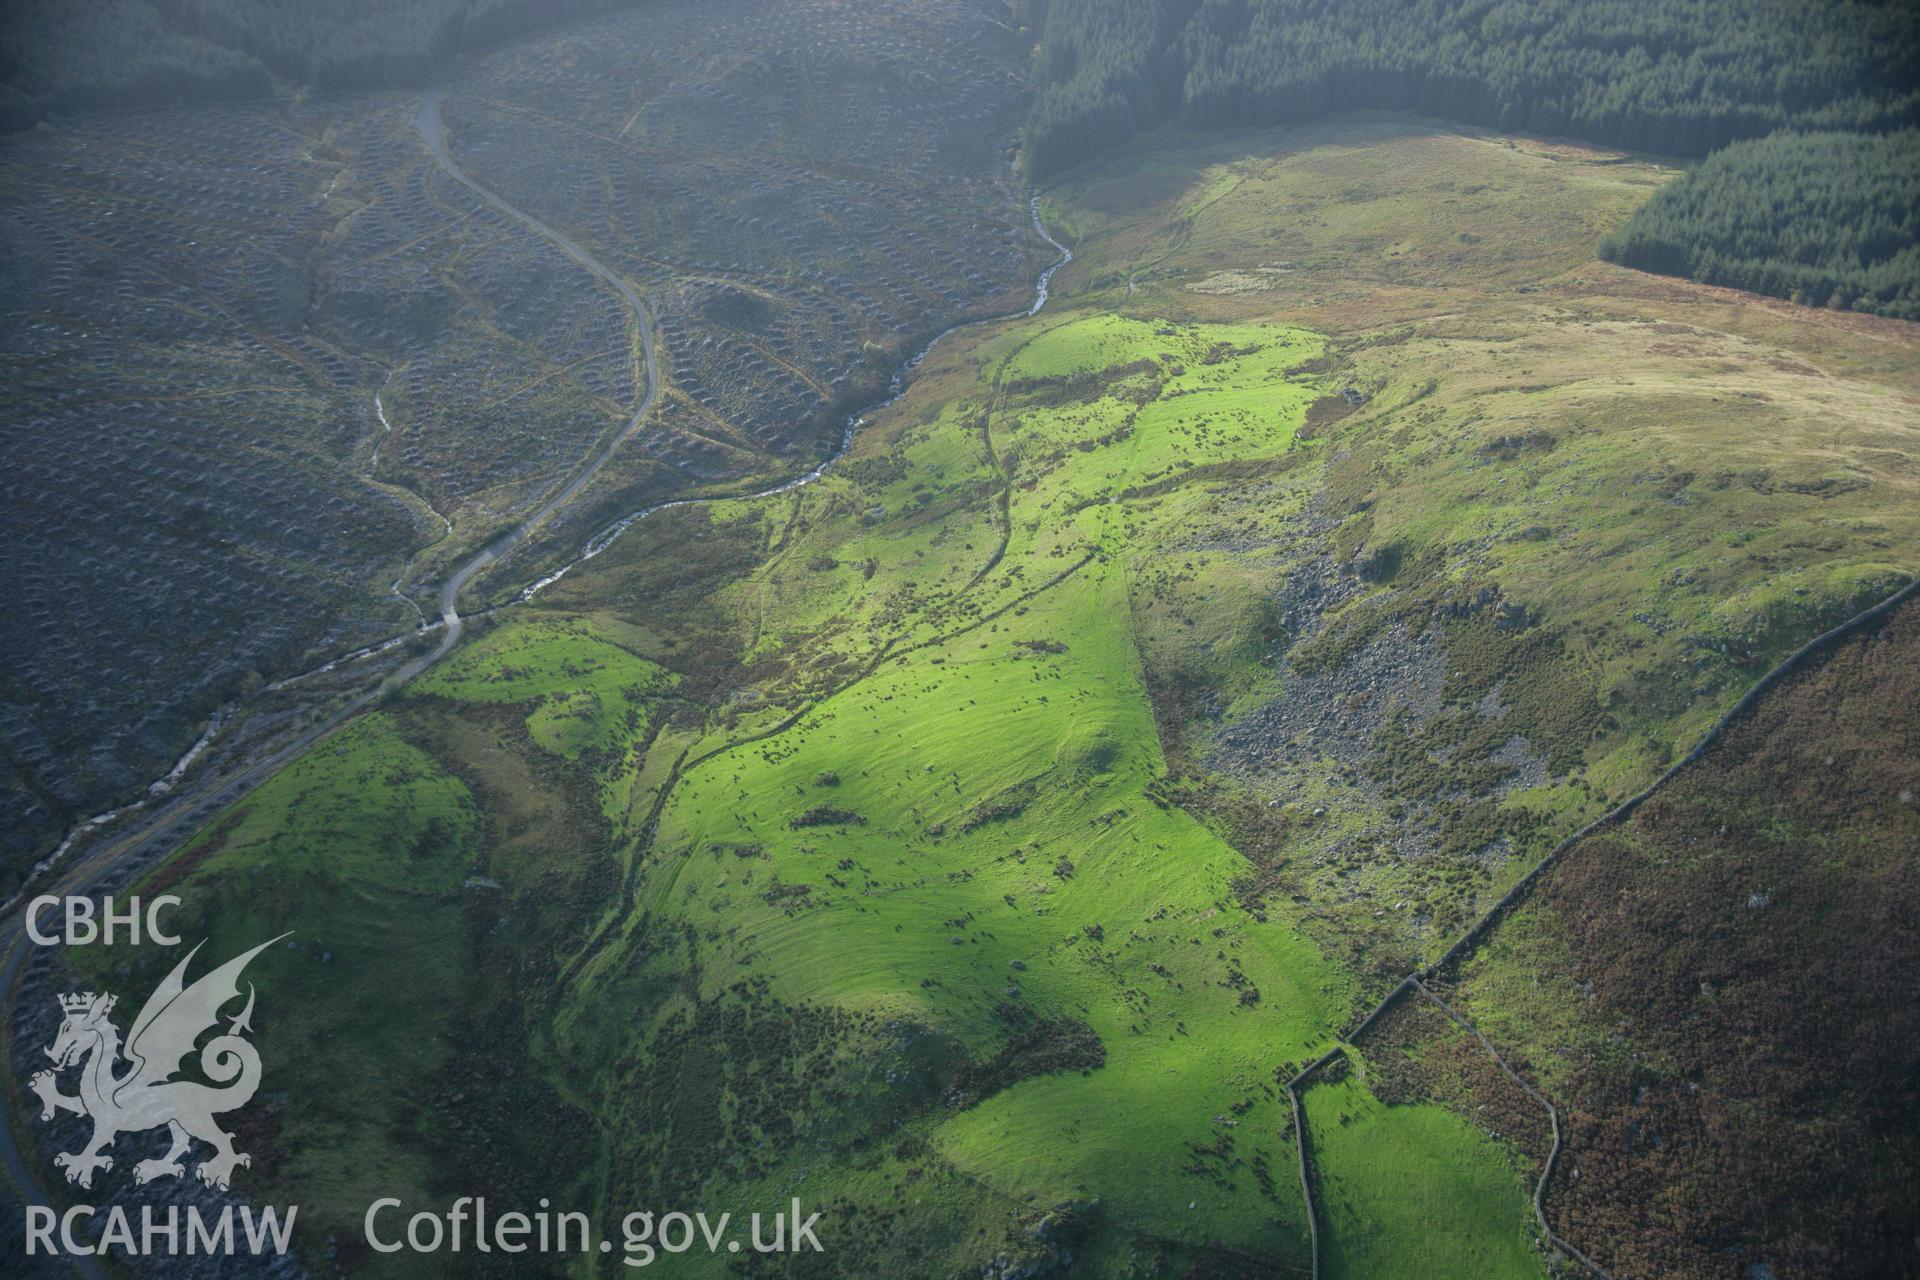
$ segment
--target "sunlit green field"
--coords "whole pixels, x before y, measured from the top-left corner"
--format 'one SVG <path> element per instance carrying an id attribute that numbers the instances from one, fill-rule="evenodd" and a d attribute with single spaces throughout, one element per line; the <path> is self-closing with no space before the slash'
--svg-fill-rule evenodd
<path id="1" fill-rule="evenodd" d="M 815 523 L 786 557 L 881 562 L 873 577 L 921 608 L 880 620 L 879 665 L 782 732 L 722 752 L 686 773 L 663 813 L 634 906 L 659 928 L 683 922 L 701 937 L 700 998 L 719 999 L 738 981 L 764 975 L 774 996 L 797 1005 L 826 1003 L 932 1028 L 983 1060 L 1028 1019 L 1073 1019 L 1090 1027 L 1105 1051 L 1098 1069 L 1047 1074 L 911 1127 L 959 1173 L 1021 1203 L 1094 1201 L 1128 1234 L 1300 1257 L 1305 1221 L 1290 1184 L 1273 1063 L 1318 1047 L 1348 1007 L 1347 984 L 1283 917 L 1255 921 L 1234 899 L 1239 857 L 1212 831 L 1149 790 L 1165 775 L 1131 621 L 1130 577 L 1185 507 L 1177 498 L 1131 515 L 1106 499 L 1210 463 L 1285 456 L 1312 393 L 1311 379 L 1287 372 L 1320 351 L 1315 335 L 1273 326 L 1174 326 L 1095 313 L 996 335 L 966 358 L 986 360 L 995 384 L 973 422 L 942 413 L 890 440 L 886 458 L 905 474 L 873 496 L 900 519 Z M 640 1004 L 659 975 L 611 947 L 587 970 L 554 1050 L 563 1060 L 613 1059 L 623 1033 L 585 1011 Z M 957 437 L 1003 475 L 1003 500 L 961 506 L 937 460 Z M 1115 370 L 1093 393 L 1054 403 L 1073 377 Z M 836 477 L 807 506 L 854 510 Z M 819 1198 L 843 1193 L 836 1173 L 813 1171 L 805 1183 Z M 1186 1151 L 1187 1170 L 1155 1154 Z"/>
<path id="2" fill-rule="evenodd" d="M 273 1001 L 295 1020 L 261 1027 L 263 1051 L 295 1099 L 338 1081 L 384 1101 L 365 1124 L 327 1128 L 289 1111 L 271 1185 L 303 1194 L 316 1229 L 353 1230 L 362 1167 L 474 1191 L 531 1186 L 515 1169 L 563 1161 L 562 1192 L 582 1208 L 819 1206 L 841 1275 L 946 1275 L 1077 1258 L 1076 1273 L 1127 1276 L 1303 1271 L 1309 1249 L 1284 1080 L 1420 958 L 1433 955 L 1558 839 L 1653 776 L 1769 662 L 1909 568 L 1919 508 L 1896 448 L 1912 434 L 1896 355 L 1871 342 L 1652 296 L 1591 258 L 1591 236 L 1645 198 L 1660 170 L 1568 148 L 1519 147 L 1381 121 L 1185 146 L 1146 142 L 1055 189 L 1048 208 L 1081 241 L 1046 311 L 954 335 L 820 482 L 779 496 L 665 511 L 488 629 L 372 717 L 310 753 L 164 870 L 228 950 L 294 926 L 303 951 L 274 953 Z M 1305 1093 L 1329 1276 L 1539 1276 L 1528 1203 L 1534 1169 L 1443 1099 L 1383 1104 L 1358 1075 Z M 1326 687 L 1324 724 L 1291 730 L 1292 763 L 1232 754 L 1233 729 Z M 1386 672 L 1426 634 L 1439 663 L 1424 721 L 1392 719 L 1412 685 L 1339 680 L 1365 652 Z M 1345 717 L 1369 726 L 1349 755 L 1316 743 Z M 725 1274 L 727 1260 L 686 1256 L 673 1274 Z M 1544 998 L 1511 973 L 1514 1000 Z"/>
<path id="3" fill-rule="evenodd" d="M 1304 1107 L 1313 1147 L 1327 1251 L 1324 1274 L 1340 1277 L 1407 1276 L 1526 1277 L 1542 1275 L 1541 1261 L 1532 1244 L 1531 1208 L 1526 1191 L 1499 1146 L 1447 1108 L 1430 1104 L 1383 1105 L 1356 1079 L 1314 1085 L 1306 1094 Z"/>

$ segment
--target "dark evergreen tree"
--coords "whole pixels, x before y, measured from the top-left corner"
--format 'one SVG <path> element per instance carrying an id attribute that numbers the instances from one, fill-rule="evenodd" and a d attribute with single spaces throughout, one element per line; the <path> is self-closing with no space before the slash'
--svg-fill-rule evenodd
<path id="1" fill-rule="evenodd" d="M 1849 308 L 1920 320 L 1920 129 L 1878 135 L 1786 132 L 1728 146 L 1655 194 L 1624 228 L 1602 242 L 1602 257 L 1640 269 L 1789 298 L 1812 305 Z"/>
<path id="2" fill-rule="evenodd" d="M 1031 15 L 1041 23 L 1040 92 L 1024 137 L 1029 173 L 1048 178 L 1161 119 L 1206 128 L 1282 123 L 1364 108 L 1410 109 L 1504 130 L 1567 135 L 1663 155 L 1713 158 L 1668 188 L 1604 248 L 1608 257 L 1634 266 L 1814 302 L 1916 318 L 1914 212 L 1920 205 L 1920 160 L 1913 141 L 1920 118 L 1920 3 L 1915 0 L 1241 0 L 1048 0 Z"/>
<path id="3" fill-rule="evenodd" d="M 1413 109 L 1508 130 L 1563 134 L 1664 154 L 1699 157 L 1727 143 L 1787 128 L 1879 131 L 1920 122 L 1920 4 L 1909 0 L 1508 0 L 1053 0 L 1044 8 L 1040 68 L 1042 90 L 1026 136 L 1030 168 L 1041 177 L 1078 162 L 1151 120 L 1172 117 L 1200 127 L 1282 123 L 1358 108 Z"/>

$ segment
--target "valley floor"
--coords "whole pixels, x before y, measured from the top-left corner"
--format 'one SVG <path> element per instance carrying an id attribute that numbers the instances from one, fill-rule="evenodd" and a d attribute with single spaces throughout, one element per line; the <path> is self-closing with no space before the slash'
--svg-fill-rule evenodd
<path id="1" fill-rule="evenodd" d="M 1043 211 L 1075 245 L 1045 311 L 954 334 L 817 484 L 775 496 L 661 511 L 244 800 L 140 887 L 183 895 L 182 926 L 222 955 L 291 928 L 300 942 L 258 962 L 275 1014 L 259 1037 L 279 1090 L 249 1192 L 300 1199 L 305 1240 L 356 1274 L 421 1272 L 350 1244 L 372 1196 L 549 1198 L 609 1221 L 633 1206 L 745 1211 L 802 1198 L 827 1250 L 791 1275 L 1307 1275 L 1314 1262 L 1285 1082 L 1408 971 L 1435 958 L 1551 847 L 1657 775 L 1780 657 L 1920 571 L 1920 334 L 1897 322 L 1796 310 L 1602 265 L 1592 246 L 1669 175 L 1634 158 L 1381 116 L 1280 133 L 1146 139 L 1045 193 Z M 1326 1276 L 1540 1276 L 1558 1268 L 1532 1221 L 1541 1134 L 1459 1035 L 1425 1023 L 1370 1044 L 1304 1098 Z M 1690 1068 L 1631 997 L 1609 940 L 1569 909 L 1571 862 L 1544 905 L 1516 915 L 1464 969 L 1464 1008 L 1584 1125 L 1632 1131 L 1635 1090 L 1705 1082 L 1737 1113 L 1744 1083 L 1710 1048 Z M 1708 1253 L 1684 1207 L 1632 1216 L 1587 1187 L 1683 1207 L 1739 1166 L 1748 1134 L 1706 1160 L 1673 1133 L 1552 1202 L 1558 1228 L 1594 1257 L 1705 1277 L 1731 1249 L 1785 1277 L 1872 1253 L 1813 1255 L 1761 1213 L 1722 1213 Z M 1896 796 L 1912 747 L 1869 715 L 1861 745 Z M 1871 1115 L 1848 1093 L 1807 1124 L 1837 1146 Z M 89 973 L 158 977 L 142 956 L 95 954 Z M 1915 1135 L 1888 1138 L 1884 1167 L 1911 1180 Z M 733 1274 L 735 1262 L 688 1254 L 674 1274 Z M 1770 1051 L 1750 1019 L 1726 1052 Z M 1910 930 L 1888 935 L 1897 968 L 1915 958 Z M 1911 795 L 1880 817 L 1911 837 Z M 1877 1077 L 1904 1069 L 1892 1050 L 1861 1061 Z M 1570 1147 L 1601 1169 L 1597 1138 Z"/>

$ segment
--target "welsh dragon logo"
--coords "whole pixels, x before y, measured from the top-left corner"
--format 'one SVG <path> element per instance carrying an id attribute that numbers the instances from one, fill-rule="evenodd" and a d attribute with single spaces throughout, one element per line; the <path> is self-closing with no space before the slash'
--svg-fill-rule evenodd
<path id="1" fill-rule="evenodd" d="M 120 1133 L 168 1127 L 172 1146 L 163 1157 L 140 1161 L 133 1170 L 136 1183 L 184 1175 L 183 1159 L 195 1139 L 212 1147 L 215 1154 L 197 1164 L 196 1177 L 210 1186 L 226 1189 L 237 1166 L 251 1166 L 251 1156 L 233 1150 L 233 1138 L 213 1118 L 247 1104 L 257 1090 L 261 1073 L 259 1054 L 244 1036 L 250 1029 L 255 994 L 250 983 L 244 1009 L 199 1050 L 199 1071 L 214 1084 L 172 1079 L 203 1033 L 219 1022 L 219 1010 L 239 995 L 238 978 L 248 962 L 278 939 L 257 946 L 186 986 L 183 976 L 200 946 L 196 946 L 157 987 L 135 1020 L 123 1051 L 119 1032 L 110 1018 L 117 999 L 109 994 L 77 993 L 59 997 L 65 1020 L 47 1053 L 56 1066 L 33 1075 L 29 1087 L 41 1098 L 43 1122 L 60 1110 L 86 1116 L 95 1124 L 91 1138 L 79 1152 L 54 1156 L 68 1181 L 88 1189 L 96 1170 L 110 1170 L 114 1161 L 106 1153 Z M 78 1096 L 60 1093 L 56 1074 L 77 1065 L 80 1069 Z"/>

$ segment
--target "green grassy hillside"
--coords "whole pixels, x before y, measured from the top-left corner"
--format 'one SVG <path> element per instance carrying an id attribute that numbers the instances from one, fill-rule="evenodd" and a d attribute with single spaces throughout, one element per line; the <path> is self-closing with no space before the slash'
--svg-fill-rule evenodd
<path id="1" fill-rule="evenodd" d="M 358 721 L 291 765 L 222 818 L 142 886 L 144 894 L 175 893 L 185 899 L 174 930 L 203 948 L 195 975 L 272 937 L 287 936 L 246 970 L 261 995 L 255 1024 L 273 1039 L 271 1101 L 237 1133 L 240 1151 L 259 1152 L 258 1165 L 274 1191 L 327 1204 L 366 1203 L 381 1195 L 423 1196 L 437 1175 L 425 1149 L 395 1146 L 394 1133 L 431 1128 L 425 1107 L 433 1078 L 447 1058 L 446 1038 L 463 989 L 464 883 L 485 820 L 471 790 L 405 737 L 390 717 L 377 715 Z M 181 957 L 150 945 L 75 949 L 101 986 L 151 989 Z"/>
<path id="2" fill-rule="evenodd" d="M 1351 1078 L 1318 1086 L 1309 1092 L 1306 1113 L 1318 1177 L 1317 1194 L 1329 1245 L 1323 1264 L 1326 1275 L 1344 1277 L 1446 1275 L 1486 1277 L 1540 1276 L 1541 1263 L 1531 1244 L 1532 1222 L 1526 1195 L 1499 1143 L 1446 1108 L 1428 1103 L 1382 1104 L 1362 1082 Z"/>
<path id="3" fill-rule="evenodd" d="M 417 1095 L 363 1061 L 260 1042 L 296 1097 L 316 1078 L 416 1099 L 419 1112 L 364 1139 L 367 1160 L 425 1163 L 448 1185 L 507 1194 L 566 1155 L 556 1186 L 604 1220 L 635 1206 L 769 1207 L 795 1195 L 824 1212 L 817 1275 L 937 1275 L 1060 1265 L 1107 1276 L 1301 1274 L 1310 1256 L 1284 1081 L 1420 957 L 1434 955 L 1554 843 L 1654 776 L 1781 654 L 1920 568 L 1913 331 L 1872 317 L 1802 315 L 1599 264 L 1589 249 L 1669 175 L 1619 157 L 1372 120 L 1308 132 L 1147 141 L 1048 194 L 1048 213 L 1079 239 L 1046 311 L 955 335 L 821 482 L 768 499 L 674 509 L 649 519 L 297 771 L 403 746 L 431 762 L 383 787 L 344 791 L 300 835 L 334 849 L 299 899 L 256 896 L 231 928 L 328 933 L 362 899 L 404 909 L 368 858 L 391 848 L 393 786 L 414 816 L 467 796 L 442 892 L 461 924 L 419 972 L 453 1026 L 486 1028 L 485 1050 L 452 1052 Z M 1363 1276 L 1541 1275 L 1527 1204 L 1538 1144 L 1476 1111 L 1466 1086 L 1412 1090 L 1371 1050 L 1351 1075 L 1305 1099 L 1331 1270 Z M 370 988 L 314 987 L 303 1015 L 405 1020 L 420 994 L 411 978 Z M 161 873 L 198 901 L 229 873 L 192 853 Z M 315 1232 L 352 1229 L 350 1194 L 304 1192 Z M 692 1254 L 675 1274 L 724 1274 L 729 1261 Z M 458 988 L 430 985 L 455 955 Z"/>
<path id="4" fill-rule="evenodd" d="M 1911 69 L 1920 50 L 1920 21 L 1905 0 L 1833 0 L 1816 6 L 1765 0 L 1734 7 L 1709 0 L 1595 0 L 1579 5 L 1475 0 L 1348 0 L 1338 5 L 1299 0 L 1137 0 L 1029 0 L 1017 7 L 1037 32 L 1038 93 L 1022 139 L 1027 171 L 1050 181 L 1160 122 L 1212 129 L 1311 121 L 1357 110 L 1400 107 L 1512 132 L 1574 137 L 1654 154 L 1707 158 L 1605 249 L 1611 261 L 1805 302 L 1913 319 L 1920 282 L 1913 218 L 1914 125 L 1920 106 Z"/>

